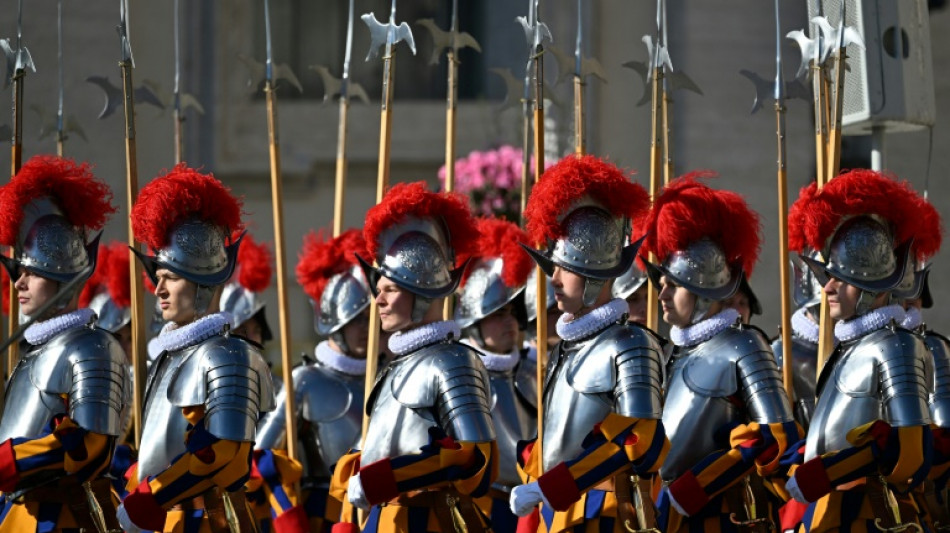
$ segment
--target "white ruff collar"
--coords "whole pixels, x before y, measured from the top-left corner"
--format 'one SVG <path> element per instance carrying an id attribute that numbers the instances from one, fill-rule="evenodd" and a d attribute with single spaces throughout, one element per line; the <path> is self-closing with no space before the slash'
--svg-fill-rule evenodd
<path id="1" fill-rule="evenodd" d="M 344 374 L 355 376 L 361 376 L 366 374 L 366 360 L 354 358 L 340 352 L 332 348 L 326 339 L 317 345 L 315 349 L 315 355 L 318 362 L 334 370 Z"/>
<path id="2" fill-rule="evenodd" d="M 176 351 L 196 344 L 207 339 L 225 332 L 230 326 L 232 318 L 230 313 L 220 312 L 205 316 L 180 328 L 173 321 L 165 325 L 159 335 L 155 338 L 156 348 L 159 353 L 166 351 Z"/>
<path id="3" fill-rule="evenodd" d="M 494 372 L 507 372 L 515 368 L 520 361 L 520 351 L 515 346 L 510 353 L 498 353 L 490 351 L 483 347 L 477 345 L 467 338 L 461 342 L 471 347 L 480 352 L 480 357 L 487 370 Z"/>
<path id="4" fill-rule="evenodd" d="M 670 340 L 677 346 L 693 346 L 709 339 L 736 323 L 740 315 L 734 308 L 728 308 L 708 318 L 683 328 L 672 326 L 670 332 Z"/>
<path id="5" fill-rule="evenodd" d="M 800 308 L 792 315 L 791 320 L 792 331 L 794 335 L 804 340 L 814 344 L 819 343 L 819 334 L 820 326 L 807 316 L 805 308 Z"/>
<path id="6" fill-rule="evenodd" d="M 390 350 L 399 357 L 434 343 L 459 338 L 461 333 L 460 329 L 454 320 L 429 323 L 406 331 L 397 332 L 390 336 L 388 343 Z"/>
<path id="7" fill-rule="evenodd" d="M 905 328 L 911 330 L 915 330 L 921 326 L 923 322 L 922 314 L 920 309 L 916 307 L 910 307 L 905 311 L 906 315 L 901 325 Z"/>
<path id="8" fill-rule="evenodd" d="M 604 329 L 611 324 L 620 320 L 623 315 L 629 313 L 629 307 L 625 299 L 616 298 L 605 304 L 576 319 L 570 313 L 563 313 L 556 323 L 556 330 L 560 338 L 566 341 L 574 341 L 588 337 Z"/>
<path id="9" fill-rule="evenodd" d="M 865 314 L 850 320 L 838 322 L 835 326 L 835 336 L 838 341 L 845 342 L 856 339 L 886 326 L 892 321 L 901 324 L 905 317 L 905 311 L 901 306 L 895 304 L 875 309 Z"/>
<path id="10" fill-rule="evenodd" d="M 45 343 L 57 335 L 67 330 L 88 325 L 97 317 L 93 310 L 86 308 L 82 308 L 65 314 L 54 317 L 44 321 L 34 323 L 25 330 L 24 337 L 27 342 L 32 345 L 37 345 Z"/>

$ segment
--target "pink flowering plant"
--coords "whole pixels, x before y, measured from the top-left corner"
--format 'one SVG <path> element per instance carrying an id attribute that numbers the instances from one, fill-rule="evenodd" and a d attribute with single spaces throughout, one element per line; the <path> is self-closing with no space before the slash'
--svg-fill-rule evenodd
<path id="1" fill-rule="evenodd" d="M 503 145 L 497 148 L 484 151 L 473 151 L 465 157 L 457 159 L 455 163 L 455 177 L 454 190 L 469 197 L 473 213 L 480 216 L 494 216 L 517 222 L 519 220 L 522 172 L 523 165 L 521 149 L 508 145 Z M 438 172 L 440 183 L 445 189 L 446 169 L 444 165 Z M 530 178 L 533 182 L 533 164 Z"/>

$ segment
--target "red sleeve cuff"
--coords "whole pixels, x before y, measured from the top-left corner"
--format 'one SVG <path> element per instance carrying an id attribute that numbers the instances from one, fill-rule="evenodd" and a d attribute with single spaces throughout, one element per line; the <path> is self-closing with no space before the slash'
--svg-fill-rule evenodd
<path id="1" fill-rule="evenodd" d="M 9 439 L 0 444 L 0 492 L 9 492 L 14 491 L 19 478 L 16 468 L 12 439 Z"/>
<path id="2" fill-rule="evenodd" d="M 333 524 L 331 529 L 331 533 L 361 533 L 358 525 L 353 523 L 343 522 Z"/>
<path id="3" fill-rule="evenodd" d="M 690 516 L 697 514 L 700 511 L 708 504 L 709 500 L 708 496 L 698 481 L 693 473 L 688 471 L 676 479 L 669 487 L 669 491 L 672 496 L 684 511 Z"/>
<path id="4" fill-rule="evenodd" d="M 302 506 L 297 505 L 282 513 L 273 520 L 273 531 L 276 533 L 306 533 L 310 531 L 309 520 Z"/>
<path id="5" fill-rule="evenodd" d="M 571 505 L 579 500 L 581 495 L 575 480 L 571 475 L 568 466 L 562 462 L 538 478 L 538 484 L 548 502 L 557 511 L 566 511 Z"/>
<path id="6" fill-rule="evenodd" d="M 159 504 L 152 493 L 147 478 L 132 492 L 123 500 L 123 504 L 131 520 L 139 527 L 146 530 L 159 531 L 164 529 L 167 513 Z"/>
<path id="7" fill-rule="evenodd" d="M 364 492 L 369 503 L 374 505 L 389 501 L 397 497 L 399 493 L 392 467 L 390 460 L 386 458 L 360 468 L 359 472 Z"/>
<path id="8" fill-rule="evenodd" d="M 794 476 L 800 490 L 805 499 L 811 502 L 816 501 L 825 495 L 830 493 L 832 489 L 829 477 L 820 457 L 817 457 L 803 463 L 795 472 Z"/>

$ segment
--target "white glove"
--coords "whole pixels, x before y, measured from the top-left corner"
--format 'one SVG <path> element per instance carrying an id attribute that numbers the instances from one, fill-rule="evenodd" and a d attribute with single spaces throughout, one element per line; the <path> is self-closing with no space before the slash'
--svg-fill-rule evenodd
<path id="1" fill-rule="evenodd" d="M 810 503 L 804 496 L 802 492 L 797 483 L 796 477 L 794 475 L 786 482 L 785 487 L 793 499 L 797 501 L 805 504 Z"/>
<path id="2" fill-rule="evenodd" d="M 349 478 L 347 493 L 347 496 L 350 503 L 359 508 L 367 511 L 371 507 L 367 499 L 363 489 L 359 473 Z"/>
<path id="3" fill-rule="evenodd" d="M 550 507 L 550 505 L 537 482 L 533 482 L 526 484 L 517 486 L 512 489 L 509 501 L 510 508 L 513 513 L 518 516 L 528 516 L 541 502 Z"/>
<path id="4" fill-rule="evenodd" d="M 671 506 L 681 515 L 686 517 L 690 516 L 682 507 L 676 500 L 673 496 L 672 492 L 668 492 L 668 496 Z"/>
<path id="5" fill-rule="evenodd" d="M 130 518 L 124 506 L 121 503 L 117 510 L 117 518 L 122 530 L 128 533 L 142 533 L 143 530 L 134 524 L 134 523 Z"/>

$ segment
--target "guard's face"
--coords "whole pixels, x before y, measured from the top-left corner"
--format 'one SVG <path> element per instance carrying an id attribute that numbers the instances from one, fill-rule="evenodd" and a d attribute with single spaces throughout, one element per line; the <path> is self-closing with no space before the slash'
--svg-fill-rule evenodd
<path id="1" fill-rule="evenodd" d="M 31 317 L 44 304 L 53 298 L 56 294 L 59 286 L 58 282 L 40 276 L 25 269 L 21 269 L 20 274 L 15 284 L 15 288 L 18 293 L 18 300 L 21 314 Z"/>
<path id="2" fill-rule="evenodd" d="M 365 358 L 367 351 L 369 324 L 369 310 L 368 308 L 359 315 L 343 326 L 341 330 L 344 340 L 349 350 L 347 355 L 357 358 Z"/>
<path id="3" fill-rule="evenodd" d="M 484 343 L 484 348 L 495 353 L 510 353 L 513 349 L 517 340 L 518 326 L 517 320 L 513 313 L 513 304 L 509 304 L 482 319 L 479 323 L 480 332 Z"/>
<path id="4" fill-rule="evenodd" d="M 381 277 L 377 284 L 377 293 L 376 300 L 380 316 L 381 326 L 384 331 L 393 332 L 404 330 L 412 325 L 412 311 L 415 295 L 403 289 L 387 278 Z"/>
<path id="5" fill-rule="evenodd" d="M 174 322 L 180 326 L 192 322 L 195 318 L 195 302 L 197 294 L 197 285 L 167 269 L 157 269 L 156 274 L 158 281 L 156 285 L 155 294 L 158 300 L 158 304 L 162 311 L 162 320 Z"/>
<path id="6" fill-rule="evenodd" d="M 823 289 L 828 296 L 829 315 L 832 320 L 848 320 L 856 315 L 856 309 L 861 293 L 861 289 L 834 278 L 830 278 Z"/>
<path id="7" fill-rule="evenodd" d="M 559 310 L 565 313 L 575 315 L 583 308 L 583 294 L 585 282 L 584 277 L 556 265 L 552 278 L 552 281 Z"/>
<path id="8" fill-rule="evenodd" d="M 663 315 L 663 320 L 672 326 L 683 327 L 690 325 L 693 312 L 696 300 L 696 296 L 685 288 L 677 285 L 670 279 L 663 275 L 660 279 L 661 288 L 658 297 Z"/>
<path id="9" fill-rule="evenodd" d="M 737 291 L 733 296 L 723 301 L 723 308 L 732 308 L 739 312 L 743 324 L 750 324 L 751 311 L 750 302 L 748 297 L 743 291 Z"/>
<path id="10" fill-rule="evenodd" d="M 641 325 L 645 325 L 647 320 L 647 283 L 644 283 L 626 299 L 628 305 L 629 313 L 628 320 Z"/>

